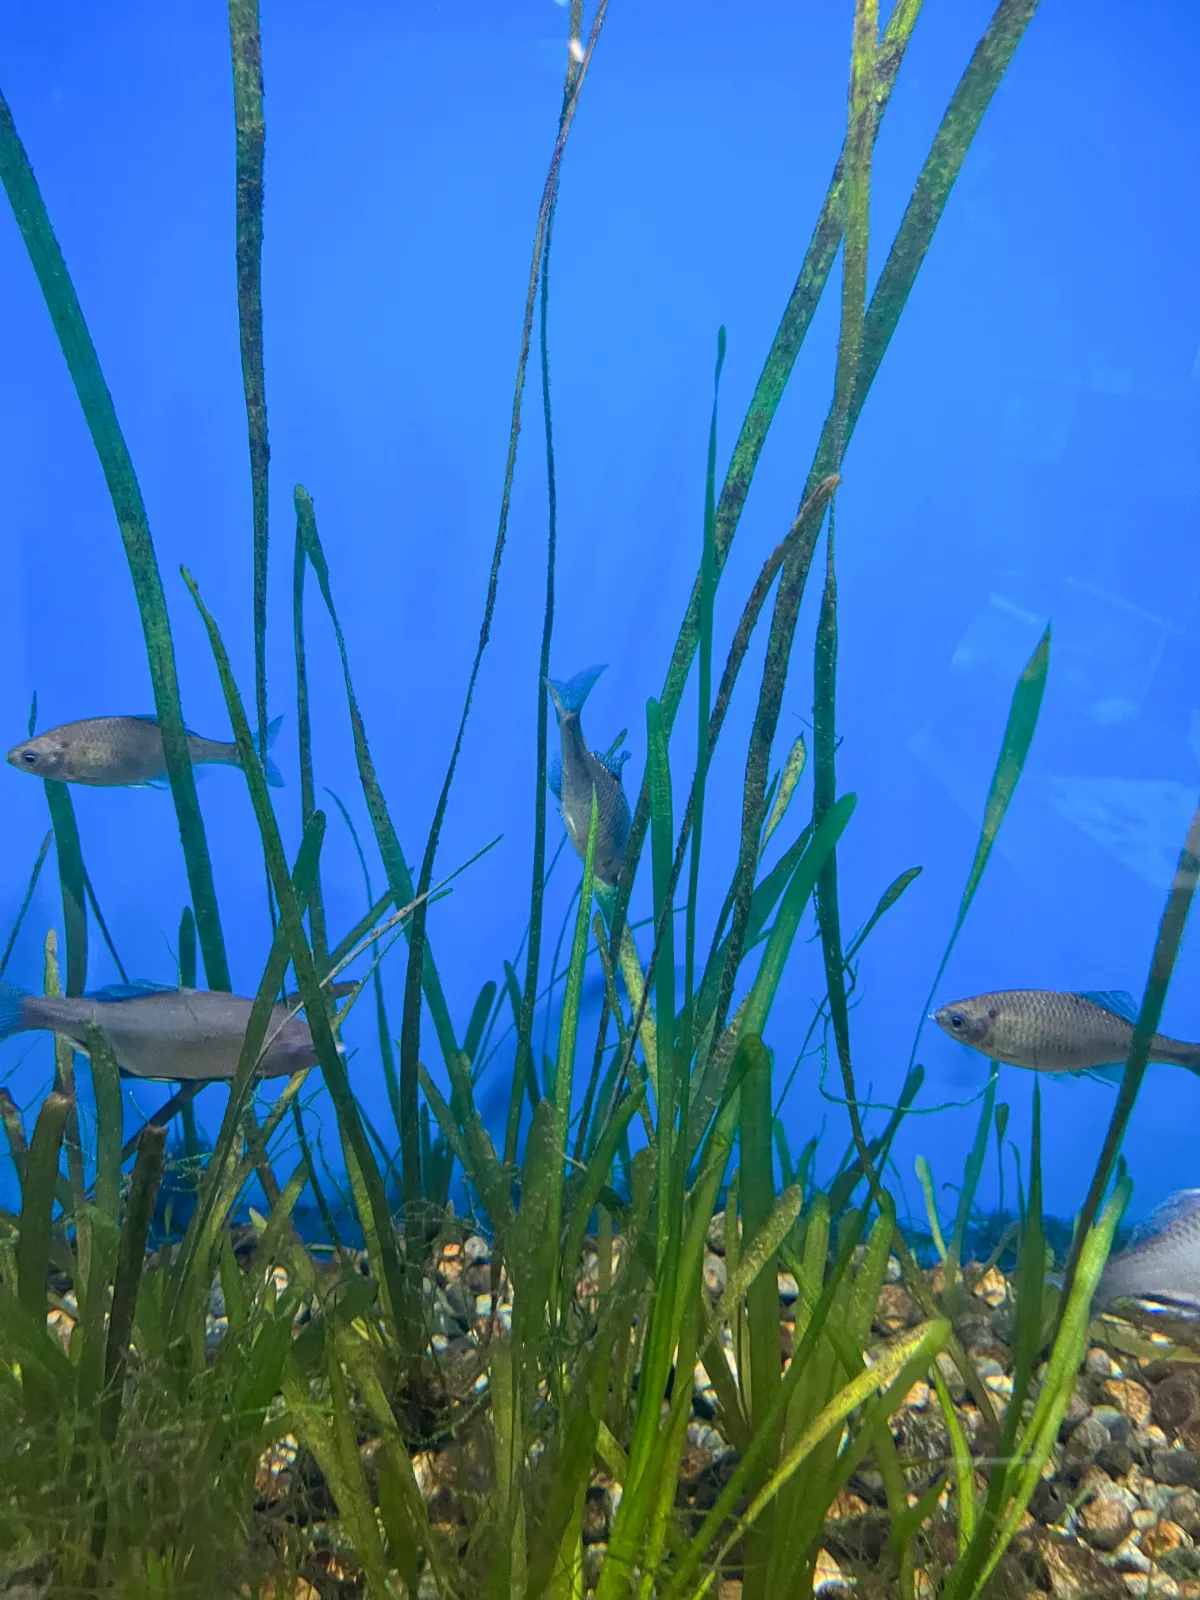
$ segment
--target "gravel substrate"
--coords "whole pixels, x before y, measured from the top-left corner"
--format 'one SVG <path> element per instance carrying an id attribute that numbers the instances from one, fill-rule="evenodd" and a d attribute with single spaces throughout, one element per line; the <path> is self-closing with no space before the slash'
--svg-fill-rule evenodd
<path id="1" fill-rule="evenodd" d="M 999 1600 L 1122 1600 L 1126 1596 L 1200 1600 L 1200 1361 L 1155 1329 L 1108 1317 L 1092 1326 L 1102 1340 L 1089 1349 L 1049 1464 L 1012 1545 L 986 1591 Z M 483 1340 L 508 1332 L 512 1293 L 503 1277 L 493 1320 L 490 1247 L 483 1237 L 472 1235 L 444 1247 L 426 1267 L 425 1288 L 441 1382 L 434 1412 L 400 1419 L 407 1437 L 427 1440 L 412 1460 L 434 1527 L 456 1544 L 489 1486 L 491 1453 Z M 813 1592 L 833 1599 L 890 1600 L 898 1591 L 882 1480 L 869 1456 L 828 1511 Z M 290 1434 L 263 1453 L 255 1481 L 259 1514 L 305 1527 L 310 1546 L 300 1600 L 363 1593 L 354 1564 L 338 1553 L 334 1509 L 314 1464 Z M 955 1332 L 982 1379 L 999 1419 L 1012 1394 L 1013 1291 L 1002 1271 L 967 1265 L 965 1303 L 955 1318 Z M 721 1433 L 719 1404 L 705 1368 L 696 1363 L 693 1406 L 676 1502 L 688 1521 L 713 1506 L 738 1458 Z M 935 1392 L 919 1380 L 891 1423 L 911 1502 L 938 1482 L 950 1464 L 949 1439 Z M 934 1600 L 956 1557 L 956 1523 L 948 1488 L 919 1537 L 918 1600 Z M 598 1579 L 622 1486 L 596 1471 L 584 1507 L 584 1581 L 590 1591 Z M 877 1303 L 872 1333 L 879 1345 L 922 1320 L 892 1260 Z M 938 1357 L 961 1426 L 976 1455 L 983 1455 L 984 1420 L 949 1356 Z M 780 1362 L 786 1369 L 793 1348 L 797 1286 L 789 1274 L 779 1274 Z M 723 1221 L 715 1218 L 703 1272 L 714 1304 L 724 1288 Z M 220 1289 L 213 1287 L 206 1332 L 211 1349 L 228 1333 Z M 718 1589 L 719 1600 L 736 1600 L 740 1593 L 736 1546 Z M 73 1308 L 68 1288 L 49 1321 L 66 1342 Z M 579 1288 L 595 1288 L 595 1241 L 587 1241 Z M 364 1432 L 360 1444 L 367 1472 L 378 1443 Z M 926 1274 L 934 1291 L 942 1289 L 939 1266 Z M 724 1331 L 726 1360 L 735 1365 L 731 1337 Z M 247 1265 L 249 1240 L 241 1241 L 238 1254 Z M 285 1287 L 287 1274 L 275 1268 L 277 1287 Z"/>

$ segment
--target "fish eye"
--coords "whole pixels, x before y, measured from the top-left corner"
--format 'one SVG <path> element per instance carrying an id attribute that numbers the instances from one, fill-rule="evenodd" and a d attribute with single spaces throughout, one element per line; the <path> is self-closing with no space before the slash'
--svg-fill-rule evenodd
<path id="1" fill-rule="evenodd" d="M 22 752 L 22 758 L 25 763 L 32 766 L 37 764 L 38 757 L 35 752 L 30 751 Z"/>
<path id="2" fill-rule="evenodd" d="M 959 1012 L 951 1012 L 949 1019 L 952 1027 L 958 1029 L 964 1026 L 966 1019 L 963 1013 Z"/>

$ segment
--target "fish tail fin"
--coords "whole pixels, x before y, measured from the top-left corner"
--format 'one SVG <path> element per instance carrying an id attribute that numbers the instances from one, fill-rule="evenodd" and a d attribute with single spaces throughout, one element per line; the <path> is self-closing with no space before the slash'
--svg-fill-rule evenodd
<path id="1" fill-rule="evenodd" d="M 22 1030 L 25 1023 L 25 1007 L 29 992 L 0 979 L 0 1039 L 7 1038 Z"/>
<path id="2" fill-rule="evenodd" d="M 259 753 L 263 763 L 265 777 L 268 785 L 275 787 L 284 787 L 284 781 L 277 765 L 270 753 L 279 733 L 283 720 L 282 715 L 268 722 L 266 731 L 265 746 L 260 749 Z"/>
<path id="3" fill-rule="evenodd" d="M 1161 1035 L 1155 1035 L 1151 1041 L 1148 1054 L 1148 1062 L 1179 1066 L 1200 1075 L 1200 1045 L 1174 1039 Z"/>
<path id="4" fill-rule="evenodd" d="M 545 682 L 559 716 L 578 713 L 586 701 L 595 683 L 608 664 L 601 664 L 584 669 L 568 680 L 562 681 L 547 678 Z"/>

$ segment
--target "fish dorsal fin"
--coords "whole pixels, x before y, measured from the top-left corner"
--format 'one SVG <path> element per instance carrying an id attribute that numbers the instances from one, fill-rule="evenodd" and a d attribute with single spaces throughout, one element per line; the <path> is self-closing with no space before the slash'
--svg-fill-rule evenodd
<path id="1" fill-rule="evenodd" d="M 1135 1025 L 1139 1014 L 1139 1008 L 1129 991 L 1079 991 L 1081 997 Z"/>
<path id="2" fill-rule="evenodd" d="M 547 762 L 546 777 L 547 785 L 556 798 L 561 802 L 562 790 L 562 763 L 561 754 L 553 751 Z"/>
<path id="3" fill-rule="evenodd" d="M 630 752 L 626 750 L 615 756 L 593 752 L 598 762 L 620 782 L 622 781 L 622 769 L 625 762 L 630 759 Z"/>
<path id="4" fill-rule="evenodd" d="M 125 983 L 116 983 L 86 992 L 85 998 L 102 1003 L 115 1003 L 145 997 L 151 994 L 175 991 L 176 985 L 162 984 L 149 980 L 138 979 Z"/>
<path id="5" fill-rule="evenodd" d="M 128 719 L 142 721 L 159 725 L 159 719 L 156 714 L 148 713 L 130 713 Z M 198 737 L 191 728 L 184 724 L 184 730 L 185 734 L 190 737 Z M 278 722 L 282 721 L 282 718 L 275 720 Z"/>

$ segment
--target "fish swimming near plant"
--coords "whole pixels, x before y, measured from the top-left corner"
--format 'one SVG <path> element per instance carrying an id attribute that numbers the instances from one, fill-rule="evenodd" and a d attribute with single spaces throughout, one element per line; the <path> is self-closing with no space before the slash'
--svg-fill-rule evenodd
<path id="1" fill-rule="evenodd" d="M 556 712 L 561 740 L 561 759 L 552 763 L 547 775 L 550 788 L 559 801 L 561 813 L 571 841 L 581 859 L 586 857 L 594 789 L 597 801 L 597 830 L 594 859 L 594 878 L 605 884 L 614 885 L 620 876 L 631 826 L 631 813 L 622 785 L 621 773 L 628 751 L 614 758 L 598 754 L 587 745 L 580 723 L 580 712 L 605 665 L 589 667 L 565 682 L 549 679 L 545 682 Z"/>
<path id="2" fill-rule="evenodd" d="M 7 754 L 7 762 L 18 769 L 44 779 L 96 786 L 165 786 L 168 779 L 159 720 L 150 714 L 91 718 L 60 725 L 15 746 Z M 211 740 L 187 731 L 188 750 L 193 765 L 220 764 L 242 767 L 236 742 Z M 264 767 L 267 783 L 277 787 L 284 782 L 269 752 L 283 719 L 277 717 L 267 728 Z"/>
<path id="3" fill-rule="evenodd" d="M 1126 991 L 1063 992 L 1040 990 L 1013 990 L 986 994 L 945 1004 L 932 1017 L 947 1034 L 1001 1063 L 1055 1073 L 1084 1073 L 1120 1079 L 1139 1012 L 1136 1004 Z M 1179 1065 L 1200 1074 L 1200 1046 L 1155 1033 L 1150 1042 L 1149 1062 Z"/>
<path id="4" fill-rule="evenodd" d="M 1185 1189 L 1169 1196 L 1134 1233 L 1128 1245 L 1107 1261 L 1092 1303 L 1099 1307 L 1121 1298 L 1150 1300 L 1194 1314 L 1200 1314 L 1200 1189 Z"/>
<path id="5" fill-rule="evenodd" d="M 224 992 L 162 986 L 144 981 L 114 985 L 77 997 L 48 996 L 29 992 L 0 980 L 0 1040 L 25 1031 L 45 1030 L 60 1034 L 86 1049 L 88 1025 L 99 1027 L 107 1038 L 124 1076 L 161 1081 L 230 1080 L 235 1074 L 253 1000 Z M 307 1022 L 291 1005 L 275 1004 L 268 1026 L 259 1070 L 263 1077 L 284 1076 L 317 1064 L 317 1055 Z M 357 988 L 354 983 L 330 985 L 333 995 Z"/>

